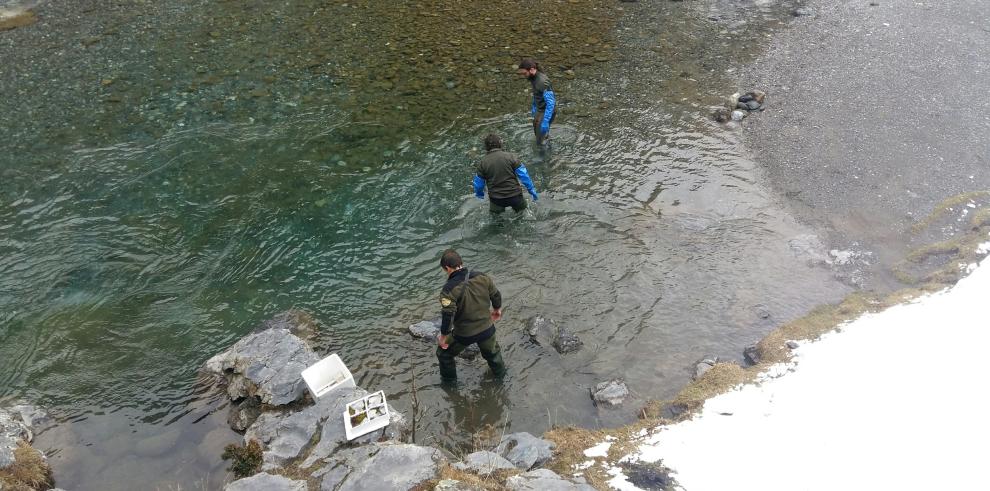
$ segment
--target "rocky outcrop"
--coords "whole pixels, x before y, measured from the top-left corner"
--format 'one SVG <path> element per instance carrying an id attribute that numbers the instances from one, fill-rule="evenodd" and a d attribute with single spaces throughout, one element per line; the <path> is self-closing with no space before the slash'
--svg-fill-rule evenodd
<path id="1" fill-rule="evenodd" d="M 304 341 L 284 328 L 271 328 L 255 332 L 240 340 L 225 352 L 215 356 L 207 361 L 205 367 L 206 371 L 224 378 L 226 382 L 228 396 L 235 402 L 247 397 L 258 397 L 261 403 L 274 406 L 284 405 L 299 401 L 306 396 L 306 386 L 300 375 L 305 368 L 319 361 L 319 357 Z"/>
<path id="2" fill-rule="evenodd" d="M 231 426 L 245 429 L 244 442 L 258 442 L 262 452 L 262 473 L 232 482 L 225 490 L 306 489 L 314 482 L 329 490 L 407 489 L 421 482 L 436 478 L 439 466 L 447 462 L 442 454 L 434 448 L 400 444 L 396 442 L 406 422 L 402 415 L 390 406 L 390 425 L 349 441 L 345 435 L 343 417 L 347 404 L 369 394 L 361 387 L 339 387 L 311 402 L 300 373 L 321 358 L 296 333 L 313 338 L 318 323 L 305 313 L 291 311 L 276 316 L 227 350 L 207 361 L 206 370 L 223 378 L 226 383 L 226 391 L 232 400 Z M 299 473 L 302 469 L 315 469 L 309 481 L 296 481 L 279 476 L 287 468 Z"/>
<path id="3" fill-rule="evenodd" d="M 575 335 L 564 328 L 560 327 L 556 321 L 550 318 L 542 316 L 534 316 L 527 321 L 527 333 L 533 342 L 542 346 L 552 346 L 558 353 L 563 354 L 570 353 L 579 350 L 583 344 L 581 340 Z"/>
<path id="4" fill-rule="evenodd" d="M 42 410 L 27 404 L 18 404 L 8 408 L 0 408 L 0 472 L 0 489 L 51 489 L 54 483 L 51 469 L 44 454 L 30 446 L 33 439 L 33 427 L 48 417 Z"/>
<path id="5" fill-rule="evenodd" d="M 229 483 L 224 489 L 224 491 L 307 491 L 307 481 L 289 479 L 283 476 L 274 475 L 263 472 L 247 478 L 242 479 Z"/>
<path id="6" fill-rule="evenodd" d="M 515 469 L 516 467 L 513 463 L 496 453 L 488 451 L 478 451 L 465 456 L 462 462 L 454 463 L 453 467 L 458 470 L 467 471 L 486 477 L 498 470 L 503 469 Z"/>
<path id="7" fill-rule="evenodd" d="M 392 442 L 365 445 L 340 451 L 324 461 L 324 466 L 314 474 L 322 477 L 321 491 L 375 491 L 391 489 L 410 489 L 423 482 L 435 478 L 441 468 L 447 461 L 441 452 L 433 448 Z"/>
<path id="8" fill-rule="evenodd" d="M 620 379 L 614 379 L 597 384 L 593 391 L 592 396 L 596 404 L 609 408 L 616 407 L 622 404 L 623 400 L 629 395 L 629 391 L 624 382 Z"/>
<path id="9" fill-rule="evenodd" d="M 510 477 L 506 480 L 506 488 L 512 491 L 594 491 L 593 487 L 585 483 L 576 482 L 565 479 L 554 472 L 547 469 L 539 469 L 519 475 Z"/>
<path id="10" fill-rule="evenodd" d="M 555 444 L 549 441 L 538 438 L 529 433 L 522 432 L 505 435 L 501 440 L 495 451 L 509 461 L 518 468 L 526 471 L 542 465 L 552 458 Z"/>

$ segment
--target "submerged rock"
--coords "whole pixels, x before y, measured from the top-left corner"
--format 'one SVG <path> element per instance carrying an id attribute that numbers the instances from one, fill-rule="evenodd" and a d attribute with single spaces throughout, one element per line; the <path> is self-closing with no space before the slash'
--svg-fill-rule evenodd
<path id="1" fill-rule="evenodd" d="M 577 483 L 565 479 L 554 472 L 547 469 L 539 469 L 510 477 L 505 481 L 506 488 L 512 491 L 594 491 L 593 487 L 584 483 Z"/>
<path id="2" fill-rule="evenodd" d="M 751 365 L 755 365 L 760 363 L 761 358 L 758 346 L 755 343 L 744 348 L 743 354 L 745 361 Z"/>
<path id="3" fill-rule="evenodd" d="M 230 349 L 209 359 L 204 366 L 207 371 L 227 379 L 227 394 L 235 401 L 247 397 L 258 397 L 263 404 L 275 406 L 288 404 L 303 399 L 307 393 L 305 384 L 300 374 L 305 369 L 320 360 L 308 345 L 287 329 L 279 328 L 272 328 L 253 333 L 235 343 Z"/>
<path id="4" fill-rule="evenodd" d="M 563 328 L 559 327 L 556 321 L 550 318 L 542 316 L 534 316 L 527 321 L 527 332 L 533 342 L 542 346 L 552 346 L 559 354 L 565 354 L 579 350 L 584 344 L 577 336 Z"/>
<path id="5" fill-rule="evenodd" d="M 234 481 L 227 485 L 223 491 L 307 491 L 307 481 L 289 479 L 283 476 L 274 475 L 263 472 L 252 476 Z"/>
<path id="6" fill-rule="evenodd" d="M 629 395 L 629 391 L 624 382 L 620 379 L 614 379 L 600 383 L 596 386 L 593 392 L 593 398 L 596 403 L 608 407 L 616 407 L 622 404 L 625 398 Z"/>
<path id="7" fill-rule="evenodd" d="M 0 8 L 0 31 L 8 30 L 31 25 L 37 22 L 37 16 L 30 10 L 19 7 L 13 8 Z"/>
<path id="8" fill-rule="evenodd" d="M 553 442 L 538 438 L 527 432 L 520 432 L 503 436 L 495 451 L 510 461 L 517 467 L 525 471 L 540 466 L 552 458 L 555 446 Z"/>
<path id="9" fill-rule="evenodd" d="M 490 451 L 479 451 L 467 455 L 462 462 L 454 463 L 453 467 L 458 470 L 469 471 L 482 476 L 488 476 L 500 469 L 514 469 L 515 465 L 498 454 Z"/>
<path id="10" fill-rule="evenodd" d="M 246 430 L 249 427 L 257 420 L 261 413 L 261 408 L 257 398 L 246 398 L 239 403 L 232 403 L 227 420 L 228 424 L 233 430 L 241 432 Z"/>
<path id="11" fill-rule="evenodd" d="M 435 344 L 440 331 L 441 323 L 440 319 L 428 320 L 419 322 L 408 327 L 409 332 L 415 337 L 429 341 Z M 480 349 L 476 344 L 472 344 L 459 354 L 458 357 L 471 360 L 480 354 Z"/>

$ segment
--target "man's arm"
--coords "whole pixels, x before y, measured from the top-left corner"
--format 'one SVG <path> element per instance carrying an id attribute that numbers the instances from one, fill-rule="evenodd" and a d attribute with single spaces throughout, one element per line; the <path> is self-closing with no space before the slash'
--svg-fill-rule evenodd
<path id="1" fill-rule="evenodd" d="M 441 310 L 441 335 L 450 335 L 452 328 L 452 321 L 456 312 L 457 308 L 456 302 L 449 291 L 442 291 L 440 298 Z"/>
<path id="2" fill-rule="evenodd" d="M 543 92 L 543 95 L 546 105 L 540 129 L 541 133 L 545 134 L 549 132 L 549 124 L 555 109 L 556 102 L 555 95 L 552 89 L 548 89 Z"/>
<path id="3" fill-rule="evenodd" d="M 532 98 L 531 115 L 531 117 L 535 117 L 537 110 L 537 96 L 534 94 Z"/>
<path id="4" fill-rule="evenodd" d="M 501 309 L 502 305 L 502 299 L 501 294 L 490 277 L 488 277 L 489 294 L 493 309 L 491 316 L 492 321 L 499 321 L 502 317 Z"/>
<path id="5" fill-rule="evenodd" d="M 520 163 L 518 167 L 514 170 L 517 177 L 530 194 L 534 201 L 538 200 L 538 195 L 536 191 L 533 183 L 524 164 Z"/>

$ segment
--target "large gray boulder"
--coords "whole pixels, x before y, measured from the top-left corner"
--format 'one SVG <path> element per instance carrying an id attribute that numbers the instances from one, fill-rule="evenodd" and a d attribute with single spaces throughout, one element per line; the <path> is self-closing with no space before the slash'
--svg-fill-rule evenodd
<path id="1" fill-rule="evenodd" d="M 593 399 L 598 405 L 610 408 L 620 406 L 624 399 L 629 395 L 629 391 L 624 382 L 620 379 L 614 379 L 597 384 L 593 392 Z"/>
<path id="2" fill-rule="evenodd" d="M 321 486 L 321 491 L 359 491 L 406 490 L 437 476 L 442 465 L 447 461 L 440 451 L 430 447 L 388 442 L 389 443 L 374 443 L 339 451 L 328 460 Z"/>
<path id="3" fill-rule="evenodd" d="M 228 396 L 236 401 L 245 397 L 258 397 L 263 404 L 275 406 L 288 404 L 302 399 L 306 393 L 306 386 L 300 375 L 303 370 L 319 360 L 318 355 L 302 340 L 285 328 L 272 328 L 253 333 L 235 343 L 230 349 L 209 359 L 204 367 L 207 371 L 226 378 Z"/>
<path id="4" fill-rule="evenodd" d="M 441 323 L 440 319 L 426 320 L 413 324 L 408 327 L 410 334 L 417 338 L 429 341 L 435 345 L 437 338 L 440 333 Z M 469 360 L 473 359 L 480 354 L 480 349 L 476 344 L 472 344 L 459 354 L 458 357 Z"/>
<path id="5" fill-rule="evenodd" d="M 348 443 L 344 427 L 343 416 L 347 403 L 369 394 L 361 388 L 339 388 L 320 398 L 317 403 L 321 415 L 325 415 L 318 442 L 309 453 L 301 467 L 308 468 L 319 461 L 332 455 L 344 444 Z M 382 429 L 361 436 L 349 442 L 352 444 L 370 443 L 380 440 L 398 440 L 406 422 L 404 416 L 389 405 L 390 419 L 389 425 Z"/>
<path id="6" fill-rule="evenodd" d="M 4 468 L 14 463 L 14 452 L 18 447 L 19 442 L 30 443 L 33 439 L 33 434 L 30 425 L 24 421 L 24 418 L 21 413 L 13 408 L 9 409 L 0 408 L 0 469 Z"/>
<path id="7" fill-rule="evenodd" d="M 234 481 L 225 486 L 224 491 L 307 491 L 307 481 L 298 480 L 294 480 L 281 476 L 269 474 L 264 472 L 252 476 Z"/>
<path id="8" fill-rule="evenodd" d="M 480 451 L 469 454 L 465 457 L 463 461 L 453 464 L 454 468 L 459 470 L 472 472 L 481 476 L 488 476 L 500 469 L 515 469 L 515 465 L 498 454 L 488 451 Z"/>
<path id="9" fill-rule="evenodd" d="M 552 458 L 555 444 L 549 441 L 538 438 L 527 432 L 521 432 L 505 435 L 501 440 L 495 451 L 511 462 L 518 468 L 525 471 L 541 465 Z"/>
<path id="10" fill-rule="evenodd" d="M 556 321 L 550 318 L 538 315 L 530 318 L 527 322 L 527 333 L 533 342 L 542 346 L 552 346 L 559 354 L 566 354 L 579 350 L 583 345 L 582 341 L 575 335 L 564 328 L 560 327 Z"/>
<path id="11" fill-rule="evenodd" d="M 538 469 L 525 473 L 510 477 L 506 481 L 506 488 L 512 491 L 594 491 L 593 487 L 584 483 L 577 483 L 565 479 L 552 471 L 545 469 Z"/>

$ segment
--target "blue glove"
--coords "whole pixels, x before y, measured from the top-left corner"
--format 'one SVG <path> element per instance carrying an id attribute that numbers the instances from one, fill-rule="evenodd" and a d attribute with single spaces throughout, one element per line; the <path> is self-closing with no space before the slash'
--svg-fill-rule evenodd
<path id="1" fill-rule="evenodd" d="M 533 183 L 524 164 L 520 164 L 520 166 L 516 169 L 515 173 L 517 177 L 530 194 L 534 201 L 538 201 L 538 195 L 536 191 Z"/>
<path id="2" fill-rule="evenodd" d="M 484 199 L 484 191 L 486 183 L 485 179 L 478 175 L 474 175 L 473 184 L 475 195 L 479 199 Z"/>

